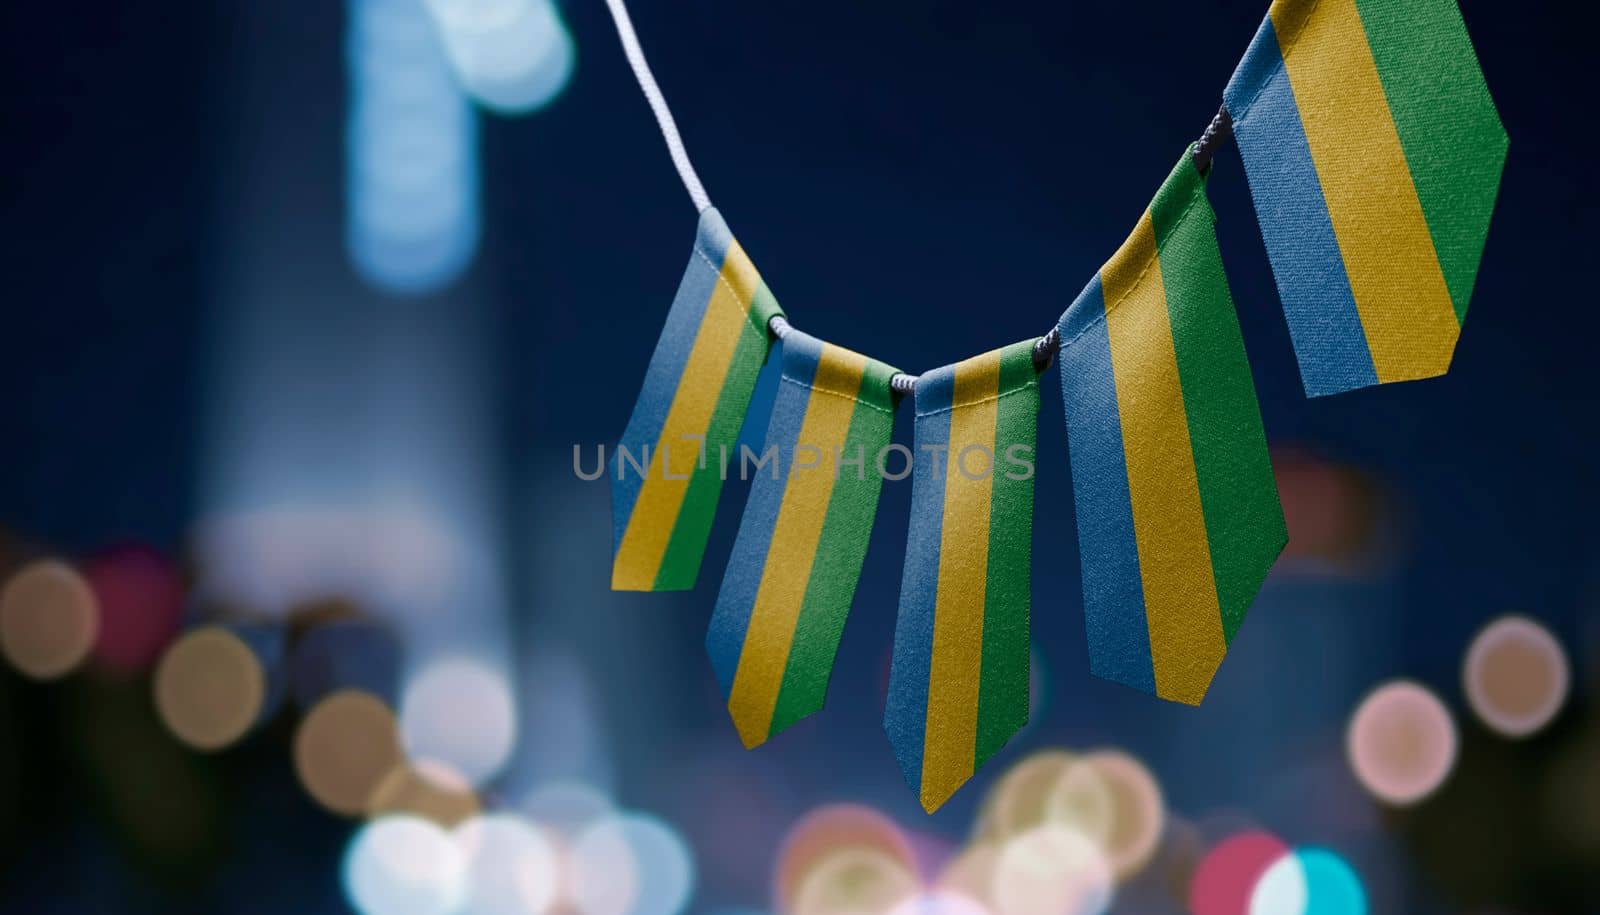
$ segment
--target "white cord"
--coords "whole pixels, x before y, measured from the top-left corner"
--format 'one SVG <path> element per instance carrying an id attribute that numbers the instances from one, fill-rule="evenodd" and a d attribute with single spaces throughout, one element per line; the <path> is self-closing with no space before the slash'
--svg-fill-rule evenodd
<path id="1" fill-rule="evenodd" d="M 612 16 L 627 59 L 657 121 L 673 162 L 693 203 L 701 213 L 712 205 L 689 159 L 671 112 L 644 56 L 624 0 L 605 0 Z M 1226 142 L 1231 135 L 1231 121 L 1225 108 L 1220 110 L 1200 141 L 1190 148 L 1195 167 L 1203 172 L 1208 166 L 1215 147 Z M 1035 344 L 1034 360 L 1040 371 L 1050 362 L 1060 347 L 1059 328 L 1053 328 Z M 903 394 L 911 390 L 918 377 L 901 373 L 891 378 L 891 387 Z M 779 340 L 787 334 L 792 326 L 781 316 L 774 316 L 768 327 Z"/>
<path id="2" fill-rule="evenodd" d="M 624 0 L 605 0 L 614 20 L 626 57 L 654 114 L 674 164 L 696 209 L 703 212 L 711 206 L 710 200 L 691 163 L 672 115 L 646 60 L 626 7 Z"/>

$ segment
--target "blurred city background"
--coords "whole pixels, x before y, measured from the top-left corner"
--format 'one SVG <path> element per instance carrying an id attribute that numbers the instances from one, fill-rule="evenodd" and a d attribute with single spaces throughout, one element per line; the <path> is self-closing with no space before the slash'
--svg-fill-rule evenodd
<path id="1" fill-rule="evenodd" d="M 1322 915 L 1600 912 L 1600 485 L 1585 235 L 1595 220 L 1590 129 L 1552 86 L 1584 86 L 1590 51 L 1554 6 L 1461 2 L 1513 144 L 1474 302 L 1450 376 L 1309 402 L 1303 396 L 1236 152 L 1220 153 L 1211 184 L 1220 240 L 1253 363 L 1291 537 L 1202 708 L 1177 707 L 1088 676 L 1059 389 L 1044 384 L 1037 479 L 1032 723 L 932 817 L 902 782 L 880 727 L 911 486 L 888 483 L 825 709 L 752 753 L 742 750 L 701 649 L 704 629 L 745 496 L 737 481 L 727 489 L 698 589 L 682 594 L 611 594 L 608 489 L 573 475 L 572 448 L 612 442 L 626 420 L 696 225 L 600 0 L 178 0 L 156 7 L 111 2 L 70 14 L 37 2 L 3 5 L 0 412 L 0 911 L 26 913 L 305 913 L 537 915 Z M 634 20 L 710 192 L 797 327 L 915 371 L 1043 332 L 1128 231 L 1175 158 L 1206 124 L 1267 3 L 1159 4 L 884 2 L 868 4 L 640 2 Z M 743 434 L 759 439 L 775 382 L 768 371 Z"/>

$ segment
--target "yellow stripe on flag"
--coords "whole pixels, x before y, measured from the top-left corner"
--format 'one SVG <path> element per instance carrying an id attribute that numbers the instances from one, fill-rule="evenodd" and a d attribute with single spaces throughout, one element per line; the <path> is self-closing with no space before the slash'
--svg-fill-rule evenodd
<path id="1" fill-rule="evenodd" d="M 700 458 L 697 441 L 683 436 L 705 436 L 737 347 L 749 319 L 749 304 L 756 288 L 755 271 L 737 242 L 732 240 L 676 390 L 614 562 L 612 588 L 619 590 L 649 590 L 653 588 L 686 493 L 690 476 Z M 670 475 L 683 479 L 669 479 L 663 469 L 663 459 L 670 458 Z"/>
<path id="2" fill-rule="evenodd" d="M 834 392 L 859 390 L 867 360 L 860 355 L 825 343 L 796 443 L 796 460 L 802 446 L 814 446 L 820 453 L 804 450 L 805 461 L 819 461 L 817 466 L 791 472 L 784 489 L 728 703 L 730 714 L 747 749 L 766 741 L 782 686 L 795 633 L 836 479 L 833 462 L 837 450 L 845 444 L 857 403 Z"/>
<path id="3" fill-rule="evenodd" d="M 947 455 L 934 627 L 929 673 L 928 700 L 920 798 L 926 810 L 938 806 L 968 779 L 974 771 L 986 593 L 992 482 L 994 448 L 1001 353 L 997 350 L 956 365 Z M 972 445 L 982 446 L 985 454 L 968 454 L 967 470 L 981 479 L 973 479 L 961 471 L 962 450 Z"/>
<path id="4" fill-rule="evenodd" d="M 1447 371 L 1459 332 L 1459 324 L 1407 162 L 1354 0 L 1281 0 L 1270 7 L 1285 65 L 1379 381 L 1386 382 L 1436 376 Z"/>
<path id="5" fill-rule="evenodd" d="M 1106 322 L 1123 436 L 1129 490 L 1157 695 L 1175 701 L 1198 705 L 1226 649 L 1170 321 L 1151 216 L 1147 210 L 1126 243 L 1101 272 L 1105 301 Z"/>

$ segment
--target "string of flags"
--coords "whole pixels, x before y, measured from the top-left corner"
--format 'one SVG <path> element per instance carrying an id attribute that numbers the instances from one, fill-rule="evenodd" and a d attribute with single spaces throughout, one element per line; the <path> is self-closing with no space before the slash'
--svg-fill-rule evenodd
<path id="1" fill-rule="evenodd" d="M 695 246 L 613 461 L 613 589 L 663 592 L 694 587 L 724 480 L 733 465 L 745 477 L 751 454 L 733 454 L 759 369 L 780 341 L 782 381 L 706 638 L 707 650 L 739 736 L 751 748 L 822 707 L 842 629 L 857 586 L 884 476 L 894 479 L 893 424 L 905 392 L 914 400 L 914 451 L 900 457 L 912 480 L 912 505 L 884 726 L 905 778 L 931 813 L 1027 722 L 1034 452 L 1041 373 L 1058 363 L 1074 488 L 1092 673 L 1178 703 L 1199 704 L 1287 536 L 1252 378 L 1206 195 L 1212 149 L 1230 130 L 1237 140 L 1308 396 L 1447 372 L 1473 286 L 1508 144 L 1455 0 L 1275 0 L 1223 94 L 1224 105 L 1203 142 L 1185 151 L 1128 237 L 1046 334 L 916 376 L 794 329 L 698 181 L 620 0 L 607 0 L 628 56 L 701 217 Z"/>

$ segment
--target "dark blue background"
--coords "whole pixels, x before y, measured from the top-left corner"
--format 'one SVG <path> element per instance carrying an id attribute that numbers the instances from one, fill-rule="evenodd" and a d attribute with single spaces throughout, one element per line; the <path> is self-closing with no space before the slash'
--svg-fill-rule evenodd
<path id="1" fill-rule="evenodd" d="M 798 327 L 915 372 L 1044 332 L 1124 237 L 1171 165 L 1205 125 L 1266 4 L 881 2 L 849 4 L 691 0 L 636 4 L 634 19 L 708 191 Z M 1582 112 L 1592 54 L 1566 5 L 1461 2 L 1512 144 L 1470 314 L 1449 376 L 1312 401 L 1304 398 L 1237 153 L 1220 153 L 1209 188 L 1270 438 L 1367 469 L 1391 491 L 1409 533 L 1392 575 L 1319 613 L 1313 599 L 1263 600 L 1202 711 L 1171 708 L 1087 678 L 1060 390 L 1047 383 L 1039 432 L 1034 629 L 1049 672 L 1045 707 L 1007 757 L 1054 742 L 1128 745 L 1148 758 L 1180 809 L 1245 803 L 1273 751 L 1296 734 L 1334 735 L 1354 698 L 1383 676 L 1413 675 L 1453 696 L 1464 641 L 1492 615 L 1529 611 L 1574 645 L 1592 632 L 1597 505 L 1593 295 L 1588 284 L 1594 138 Z M 197 511 L 208 325 L 229 306 L 216 278 L 241 237 L 278 240 L 278 270 L 305 275 L 357 311 L 381 315 L 388 306 L 347 268 L 342 241 L 343 11 L 337 3 L 176 0 L 156 7 L 109 3 L 70 12 L 43 3 L 9 3 L 0 10 L 5 245 L 0 246 L 0 523 L 75 552 L 132 536 L 178 550 Z M 699 642 L 743 496 L 731 486 L 697 592 L 684 596 L 606 595 L 605 493 L 566 474 L 570 445 L 609 442 L 621 431 L 692 240 L 695 219 L 598 1 L 566 6 L 580 61 L 567 93 L 529 118 L 484 120 L 484 245 L 468 277 L 496 375 L 498 462 L 510 490 L 580 506 L 579 547 L 599 560 L 579 573 L 540 564 L 555 522 L 529 510 L 506 523 L 524 637 L 552 632 L 583 650 L 603 696 L 623 800 L 677 818 L 703 856 L 703 903 L 760 902 L 765 872 L 745 878 L 709 866 L 719 827 L 696 815 L 722 790 L 749 792 L 779 821 L 824 799 L 870 799 L 916 827 L 960 834 L 973 814 L 974 788 L 928 822 L 902 787 L 877 727 L 910 487 L 888 485 L 827 711 L 746 757 L 717 706 Z M 301 874 L 331 906 L 338 827 L 310 812 L 247 803 L 281 839 L 241 839 L 261 867 Z M 631 650 L 657 654 L 668 686 L 638 682 L 619 661 Z M 261 761 L 249 796 L 293 795 L 286 774 Z M 697 752 L 716 756 L 728 781 L 684 784 Z M 219 883 L 229 910 L 260 911 L 236 873 Z M 554 607 L 554 594 L 607 608 L 593 619 Z M 296 834 L 309 849 L 298 865 L 270 852 Z M 49 849 L 77 847 L 58 830 Z M 770 842 L 748 867 L 765 868 Z"/>

